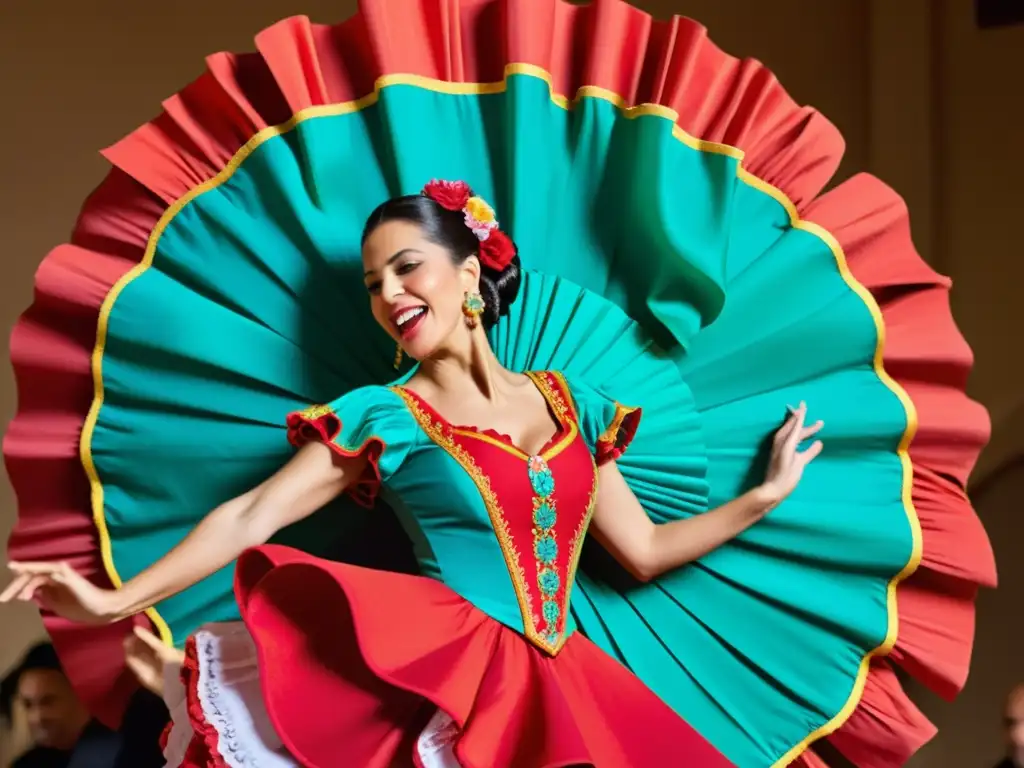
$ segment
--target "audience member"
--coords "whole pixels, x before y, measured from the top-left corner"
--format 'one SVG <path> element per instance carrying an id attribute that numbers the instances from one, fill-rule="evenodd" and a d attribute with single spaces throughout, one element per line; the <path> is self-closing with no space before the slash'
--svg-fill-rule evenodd
<path id="1" fill-rule="evenodd" d="M 30 649 L 23 659 L 6 678 L 2 686 L 2 708 L 5 718 L 10 719 L 12 705 L 17 701 L 23 709 L 33 745 L 31 749 L 14 762 L 12 768 L 70 768 L 76 764 L 100 767 L 114 765 L 121 744 L 117 735 L 93 719 L 76 695 L 64 673 L 52 644 L 40 643 Z M 80 762 L 87 754 L 89 762 Z"/>
<path id="2" fill-rule="evenodd" d="M 169 719 L 168 712 L 159 695 L 147 686 L 139 689 L 130 701 L 119 732 L 112 731 L 93 719 L 75 694 L 62 668 L 52 644 L 40 643 L 32 648 L 0 684 L 0 714 L 9 721 L 15 702 L 23 709 L 32 740 L 32 747 L 13 762 L 11 768 L 161 768 L 164 763 L 159 743 L 161 734 Z M 126 645 L 126 659 L 137 675 L 141 670 L 137 667 L 138 649 Z"/>
<path id="3" fill-rule="evenodd" d="M 1012 690 L 1007 698 L 1004 713 L 1004 723 L 1007 746 L 1007 758 L 995 768 L 1024 768 L 1024 684 L 1019 684 Z"/>

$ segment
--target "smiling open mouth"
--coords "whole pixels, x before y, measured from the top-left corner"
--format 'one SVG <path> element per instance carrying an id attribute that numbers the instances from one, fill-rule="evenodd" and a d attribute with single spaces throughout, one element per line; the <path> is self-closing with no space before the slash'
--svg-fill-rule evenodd
<path id="1" fill-rule="evenodd" d="M 399 334 L 403 338 L 408 338 L 419 326 L 421 322 L 425 317 L 428 311 L 425 306 L 409 308 L 393 318 L 393 322 Z"/>

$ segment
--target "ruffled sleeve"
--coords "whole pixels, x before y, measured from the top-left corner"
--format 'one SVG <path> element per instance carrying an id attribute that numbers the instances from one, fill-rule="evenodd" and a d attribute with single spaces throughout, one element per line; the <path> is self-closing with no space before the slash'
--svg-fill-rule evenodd
<path id="1" fill-rule="evenodd" d="M 618 459 L 628 448 L 637 430 L 642 412 L 640 408 L 626 406 L 608 397 L 589 385 L 567 378 L 566 382 L 574 403 L 576 416 L 580 431 L 585 441 L 592 452 L 598 465 Z"/>
<path id="2" fill-rule="evenodd" d="M 288 441 L 297 449 L 312 441 L 322 442 L 338 454 L 347 457 L 365 456 L 368 461 L 361 477 L 345 490 L 358 504 L 372 507 L 382 484 L 387 482 L 401 466 L 413 443 L 416 433 L 415 425 L 401 401 L 386 387 L 366 387 L 352 391 L 330 403 L 312 406 L 287 415 Z"/>

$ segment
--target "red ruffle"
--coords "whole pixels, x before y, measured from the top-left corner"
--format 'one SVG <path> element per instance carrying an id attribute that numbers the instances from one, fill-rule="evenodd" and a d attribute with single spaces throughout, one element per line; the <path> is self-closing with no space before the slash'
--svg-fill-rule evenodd
<path id="1" fill-rule="evenodd" d="M 174 728 L 174 721 L 170 719 L 165 726 L 161 734 L 159 741 L 159 746 L 162 753 L 166 752 L 169 742 L 171 734 Z"/>
<path id="2" fill-rule="evenodd" d="M 797 758 L 790 764 L 790 768 L 829 768 L 827 763 L 818 756 L 812 749 L 808 748 Z"/>
<path id="3" fill-rule="evenodd" d="M 307 443 L 315 441 L 331 445 L 340 433 L 342 427 L 341 422 L 337 415 L 332 412 L 326 413 L 316 418 L 310 418 L 305 412 L 293 412 L 286 417 L 287 435 L 290 444 L 296 448 L 300 448 Z"/>
<path id="4" fill-rule="evenodd" d="M 950 280 L 933 272 L 913 248 L 906 205 L 896 193 L 873 177 L 860 174 L 808 206 L 804 218 L 828 230 L 842 248 L 853 276 L 869 291 L 880 309 L 885 329 L 884 366 L 913 403 L 918 426 L 908 452 L 913 468 L 912 502 L 921 527 L 922 547 L 920 566 L 897 590 L 898 633 L 890 658 L 934 691 L 950 699 L 962 688 L 967 676 L 973 643 L 975 594 L 979 586 L 996 585 L 995 559 L 987 536 L 965 493 L 966 479 L 989 437 L 989 421 L 985 409 L 965 396 L 965 385 L 973 362 L 972 353 L 956 327 L 949 308 Z M 859 706 L 829 740 L 859 767 L 883 768 L 902 765 L 934 734 L 934 728 L 908 699 L 888 664 L 878 660 L 871 664 Z"/>
<path id="5" fill-rule="evenodd" d="M 18 393 L 18 410 L 4 437 L 4 460 L 18 503 L 18 519 L 8 543 L 11 560 L 63 560 L 99 586 L 112 585 L 101 558 L 98 533 L 92 517 L 89 486 L 79 453 L 79 437 L 94 394 L 91 361 L 100 306 L 116 281 L 141 260 L 150 231 L 166 207 L 138 182 L 116 168 L 90 196 L 72 234 L 72 243 L 58 246 L 42 263 L 35 277 L 35 300 L 13 329 L 10 346 Z M 77 625 L 43 611 L 43 621 L 76 690 L 95 715 L 109 724 L 117 724 L 138 683 L 125 666 L 123 641 L 138 619 L 105 626 Z"/>
<path id="6" fill-rule="evenodd" d="M 294 447 L 299 448 L 311 441 L 322 442 L 338 455 L 348 458 L 364 456 L 368 462 L 357 481 L 348 485 L 345 492 L 357 503 L 368 508 L 372 508 L 381 487 L 382 478 L 379 466 L 380 458 L 387 446 L 380 438 L 372 437 L 356 450 L 351 451 L 338 444 L 335 440 L 341 431 L 342 425 L 337 415 L 331 411 L 312 420 L 304 412 L 293 412 L 287 416 L 287 438 Z"/>
<path id="7" fill-rule="evenodd" d="M 181 679 L 186 695 L 187 712 L 193 727 L 194 734 L 186 750 L 185 755 L 179 768 L 228 768 L 219 750 L 219 736 L 215 727 L 206 721 L 199 694 L 199 688 L 202 683 L 200 679 L 200 666 L 196 654 L 196 645 L 194 639 L 190 637 L 186 643 L 185 656 L 181 671 Z M 169 725 L 167 733 L 169 734 L 171 725 Z"/>
<path id="8" fill-rule="evenodd" d="M 576 6 L 560 0 L 466 0 L 462 2 L 426 3 L 414 0 L 363 3 L 359 14 L 335 27 L 313 24 L 305 17 L 289 18 L 261 32 L 256 39 L 257 53 L 210 56 L 206 74 L 164 103 L 164 114 L 106 151 L 107 158 L 169 203 L 194 186 L 214 176 L 253 134 L 306 108 L 355 100 L 372 92 L 379 77 L 394 72 L 453 82 L 500 82 L 509 63 L 534 65 L 549 73 L 554 92 L 571 97 L 583 86 L 597 86 L 620 96 L 625 104 L 656 103 L 677 111 L 679 125 L 695 137 L 740 148 L 748 154 L 745 164 L 750 172 L 784 191 L 800 208 L 820 192 L 838 166 L 845 145 L 838 131 L 815 110 L 795 104 L 768 69 L 758 62 L 730 57 L 709 41 L 705 27 L 681 16 L 662 22 L 619 0 Z"/>
<path id="9" fill-rule="evenodd" d="M 609 427 L 615 429 L 614 434 L 599 439 L 595 454 L 595 463 L 600 466 L 610 461 L 615 461 L 625 453 L 634 438 L 639 425 L 642 414 L 642 409 L 636 408 L 628 408 L 616 403 L 617 411 L 616 415 L 617 425 L 613 424 Z"/>
<path id="10" fill-rule="evenodd" d="M 311 768 L 333 768 L 340 765 L 379 766 L 413 765 L 414 742 L 437 707 L 452 717 L 461 731 L 454 747 L 461 765 L 471 768 L 661 765 L 666 755 L 686 755 L 686 764 L 708 768 L 730 764 L 635 677 L 579 634 L 572 636 L 558 655 L 552 658 L 530 644 L 522 635 L 494 621 L 437 581 L 320 560 L 288 548 L 270 545 L 244 553 L 237 568 L 236 593 L 248 628 L 256 642 L 265 701 L 276 731 L 292 754 Z"/>

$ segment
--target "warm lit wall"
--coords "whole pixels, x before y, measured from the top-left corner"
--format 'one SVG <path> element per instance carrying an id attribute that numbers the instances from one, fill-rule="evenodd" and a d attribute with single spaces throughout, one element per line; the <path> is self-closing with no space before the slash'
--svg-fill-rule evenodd
<path id="1" fill-rule="evenodd" d="M 1021 612 L 1024 577 L 1024 560 L 1021 556 L 1021 500 L 1024 496 L 1024 460 L 1019 460 L 991 476 L 990 481 L 979 485 L 974 500 L 990 532 L 999 564 L 1002 587 L 995 591 L 986 591 L 979 596 L 975 659 L 968 685 L 954 705 L 923 696 L 916 696 L 924 711 L 940 727 L 940 733 L 912 762 L 912 768 L 958 768 L 995 765 L 1000 752 L 1001 724 L 1003 697 L 1016 682 L 1024 682 L 1024 655 L 1021 648 L 1021 638 L 1024 634 L 1024 617 Z"/>
<path id="2" fill-rule="evenodd" d="M 1020 451 L 1024 445 L 1024 373 L 1024 309 L 1019 292 L 1024 284 L 1024 248 L 1021 236 L 1021 215 L 1024 210 L 1024 163 L 1019 148 L 1024 138 L 1024 91 L 1019 86 L 1024 73 L 1024 27 L 984 32 L 972 28 L 968 0 L 946 0 L 939 32 L 943 86 L 940 114 L 943 147 L 940 232 L 942 268 L 956 276 L 955 312 L 977 355 L 977 371 L 973 382 L 975 394 L 990 407 L 996 427 L 995 440 L 982 468 L 986 472 Z"/>
<path id="3" fill-rule="evenodd" d="M 991 407 L 997 420 L 997 441 L 986 471 L 1021 449 L 1024 426 L 1000 434 L 999 428 L 1022 404 L 1024 365 L 1013 352 L 1024 329 L 1024 304 L 1011 293 L 1024 283 L 1024 260 L 1014 257 L 1016 227 L 1024 199 L 1016 178 L 1024 168 L 1015 140 L 1024 132 L 1024 103 L 1012 92 L 1024 71 L 1024 29 L 982 33 L 973 29 L 968 0 L 777 0 L 641 0 L 640 5 L 660 15 L 682 13 L 702 20 L 726 51 L 760 58 L 771 66 L 799 101 L 815 104 L 841 127 L 849 150 L 841 174 L 868 167 L 889 179 L 908 199 L 915 217 L 915 236 L 924 254 L 957 280 L 956 312 L 980 359 L 973 391 Z M 0 293 L 0 324 L 8 328 L 31 297 L 31 275 L 43 254 L 67 235 L 81 199 L 101 179 L 105 166 L 95 152 L 156 113 L 160 100 L 200 72 L 204 55 L 217 49 L 249 49 L 253 32 L 281 17 L 305 12 L 318 21 L 336 21 L 352 11 L 354 0 L 185 0 L 175 3 L 142 3 L 135 0 L 103 0 L 95 13 L 79 2 L 8 0 L 0 9 L 0 102 L 8 107 L 0 132 L 0 162 L 5 182 L 0 188 L 0 225 L 5 247 Z M 1013 660 L 996 642 L 1001 605 L 1020 600 L 1024 579 L 1004 567 L 1004 589 L 982 602 L 979 668 L 963 703 L 939 710 L 950 727 L 938 745 L 914 762 L 922 768 L 973 764 L 951 756 L 987 754 L 995 722 L 986 719 L 1006 680 L 1002 665 Z M 40 629 L 31 611 L 5 612 L 0 642 L 1 670 Z M 983 511 L 999 522 L 1002 541 L 1013 540 L 1008 510 L 1014 496 L 990 493 Z M 0 538 L 4 538 L 14 515 L 14 502 L 7 487 L 0 489 Z M 0 381 L 0 415 L 5 421 L 14 410 L 13 384 L 8 376 Z"/>

